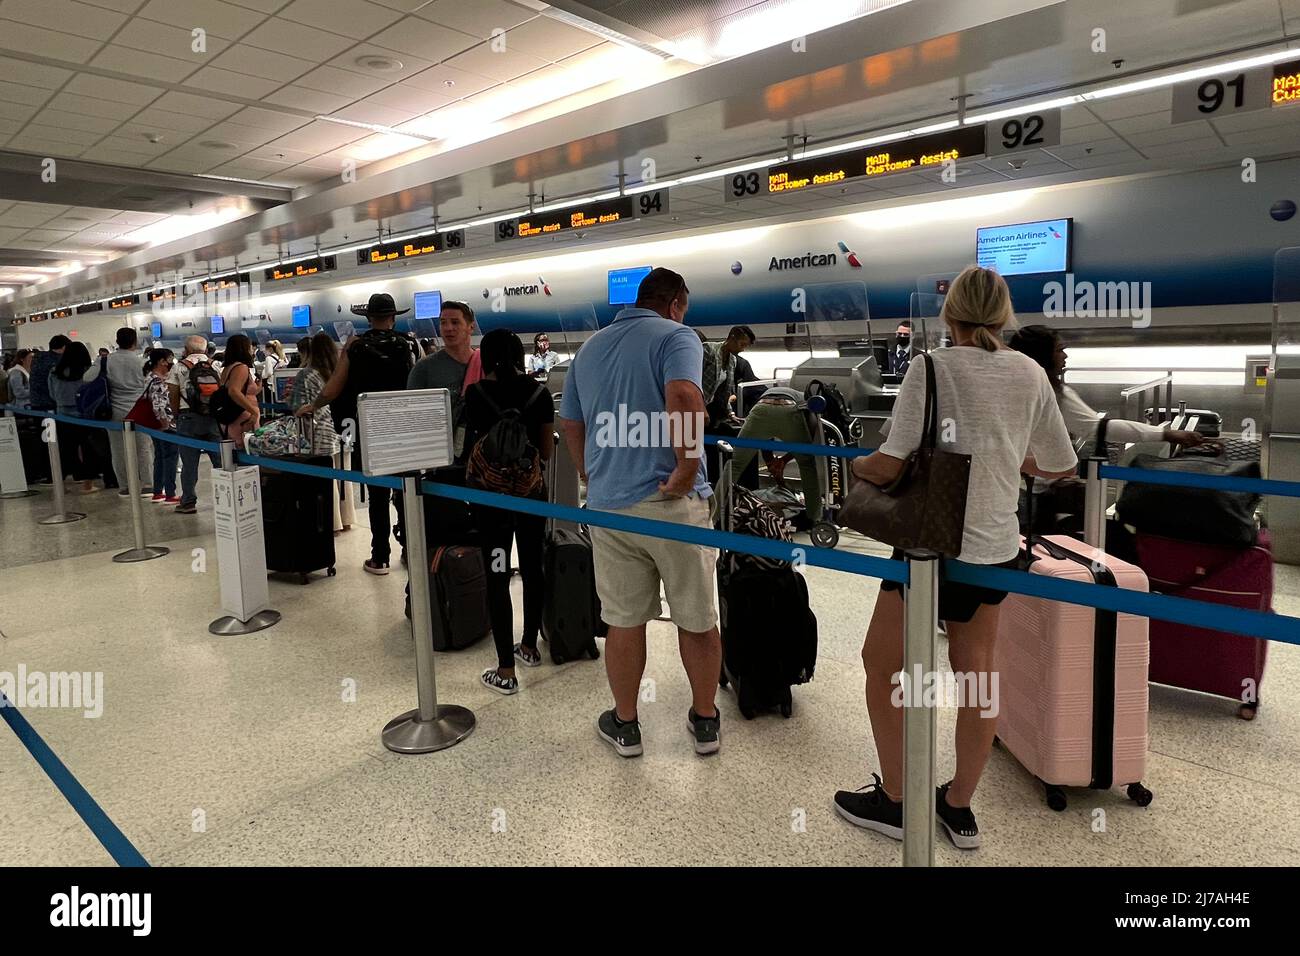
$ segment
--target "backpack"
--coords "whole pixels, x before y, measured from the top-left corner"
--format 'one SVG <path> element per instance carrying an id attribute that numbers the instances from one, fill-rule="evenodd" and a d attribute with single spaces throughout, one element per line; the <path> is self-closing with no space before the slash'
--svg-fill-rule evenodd
<path id="1" fill-rule="evenodd" d="M 80 417 L 93 420 L 104 421 L 111 419 L 112 413 L 107 368 L 107 356 L 100 358 L 100 371 L 95 379 L 80 386 L 76 394 L 76 406 Z"/>
<path id="2" fill-rule="evenodd" d="M 525 497 L 536 492 L 542 484 L 540 455 L 529 439 L 522 415 L 540 397 L 548 393 L 540 384 L 522 407 L 503 410 L 493 402 L 480 382 L 472 387 L 498 419 L 476 444 L 468 460 L 466 472 L 467 484 L 483 490 Z"/>
<path id="3" fill-rule="evenodd" d="M 209 412 L 219 425 L 228 426 L 236 422 L 245 413 L 245 408 L 233 399 L 227 385 L 223 383 L 218 385 L 217 389 L 213 392 L 208 401 Z M 232 363 L 227 370 L 233 370 L 234 365 L 244 363 Z M 250 367 L 248 375 L 252 376 L 252 371 Z"/>
<path id="4" fill-rule="evenodd" d="M 189 367 L 184 390 L 184 397 L 190 410 L 200 415 L 211 415 L 211 400 L 220 387 L 220 377 L 207 360 L 202 360 Z"/>
<path id="5" fill-rule="evenodd" d="M 349 362 L 348 381 L 343 393 L 330 406 L 336 429 L 341 431 L 348 419 L 357 420 L 357 398 L 361 393 L 405 390 L 409 374 L 415 363 L 416 347 L 408 335 L 391 330 L 371 329 L 354 340 L 347 353 Z"/>

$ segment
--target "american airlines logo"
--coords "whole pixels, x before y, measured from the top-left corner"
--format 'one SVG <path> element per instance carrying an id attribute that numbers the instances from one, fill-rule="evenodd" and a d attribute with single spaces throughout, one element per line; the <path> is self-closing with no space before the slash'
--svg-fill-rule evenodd
<path id="1" fill-rule="evenodd" d="M 536 283 L 482 289 L 482 296 L 486 299 L 493 295 L 516 296 L 527 296 L 541 294 L 548 296 L 552 295 L 551 290 L 543 277 L 539 277 Z"/>
<path id="2" fill-rule="evenodd" d="M 833 252 L 817 253 L 809 252 L 797 257 L 770 257 L 769 271 L 781 271 L 793 269 L 828 267 L 837 265 L 840 256 Z M 838 251 L 852 268 L 861 268 L 861 263 L 854 251 L 841 241 L 837 243 Z"/>

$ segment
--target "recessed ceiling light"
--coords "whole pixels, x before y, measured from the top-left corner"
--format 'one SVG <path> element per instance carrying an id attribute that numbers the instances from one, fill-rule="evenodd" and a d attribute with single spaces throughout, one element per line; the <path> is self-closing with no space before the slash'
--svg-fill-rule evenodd
<path id="1" fill-rule="evenodd" d="M 444 87 L 451 88 L 455 86 L 455 81 L 451 78 L 444 80 Z"/>
<path id="2" fill-rule="evenodd" d="M 354 61 L 356 65 L 373 72 L 384 73 L 393 73 L 401 71 L 404 67 L 402 61 L 392 57 L 371 54 L 358 57 Z"/>
<path id="3" fill-rule="evenodd" d="M 199 142 L 199 146 L 204 148 L 220 150 L 233 150 L 238 149 L 237 144 L 231 142 L 218 140 L 205 140 Z"/>

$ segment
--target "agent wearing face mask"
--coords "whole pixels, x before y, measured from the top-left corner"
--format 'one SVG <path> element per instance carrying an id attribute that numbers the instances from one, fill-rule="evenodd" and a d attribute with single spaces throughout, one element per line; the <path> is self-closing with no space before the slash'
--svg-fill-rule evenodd
<path id="1" fill-rule="evenodd" d="M 898 325 L 895 334 L 895 346 L 888 356 L 888 373 L 893 375 L 902 376 L 906 374 L 913 356 L 911 345 L 912 326 L 910 322 L 904 321 Z"/>

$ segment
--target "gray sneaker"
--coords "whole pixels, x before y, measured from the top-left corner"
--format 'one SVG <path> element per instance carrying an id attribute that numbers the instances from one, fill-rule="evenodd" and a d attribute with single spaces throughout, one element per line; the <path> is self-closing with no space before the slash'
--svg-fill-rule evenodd
<path id="1" fill-rule="evenodd" d="M 696 753 L 700 755 L 705 755 L 716 753 L 720 748 L 720 712 L 716 712 L 714 717 L 702 718 L 696 715 L 692 708 L 688 713 L 688 729 L 693 739 Z"/>
<path id="2" fill-rule="evenodd" d="M 606 741 L 623 757 L 631 757 L 640 756 L 643 752 L 639 722 L 635 721 L 623 724 L 616 723 L 616 712 L 613 708 L 600 715 L 597 724 L 598 733 Z"/>

